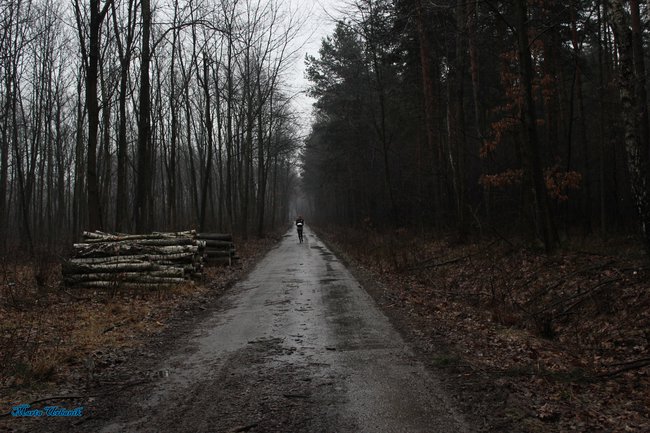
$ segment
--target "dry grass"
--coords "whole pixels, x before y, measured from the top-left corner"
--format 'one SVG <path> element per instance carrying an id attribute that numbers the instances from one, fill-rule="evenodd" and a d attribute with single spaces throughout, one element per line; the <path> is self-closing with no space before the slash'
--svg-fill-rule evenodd
<path id="1" fill-rule="evenodd" d="M 70 290 L 60 286 L 60 266 L 57 258 L 40 258 L 34 261 L 0 259 L 0 374 L 0 414 L 17 402 L 24 402 L 50 391 L 78 387 L 107 354 L 142 345 L 148 337 L 163 330 L 169 317 L 193 300 L 216 290 L 220 291 L 239 278 L 258 256 L 269 248 L 276 240 L 272 239 L 255 240 L 237 244 L 240 256 L 244 258 L 242 266 L 234 268 L 217 267 L 206 269 L 203 282 L 183 284 L 172 289 L 148 292 L 121 292 L 94 290 Z"/>

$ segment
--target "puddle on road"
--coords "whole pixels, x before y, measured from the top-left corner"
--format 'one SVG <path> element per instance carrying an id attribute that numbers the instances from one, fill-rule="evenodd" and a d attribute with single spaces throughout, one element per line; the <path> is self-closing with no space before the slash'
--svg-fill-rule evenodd
<path id="1" fill-rule="evenodd" d="M 318 245 L 314 245 L 316 246 L 311 246 L 310 248 L 319 250 L 320 254 L 325 260 L 326 262 L 337 261 L 337 260 L 333 253 L 332 253 L 324 248 L 325 247 Z"/>
<path id="2" fill-rule="evenodd" d="M 284 299 L 280 300 L 266 300 L 264 303 L 265 306 L 279 305 L 286 304 L 291 302 L 291 299 Z"/>
<path id="3" fill-rule="evenodd" d="M 319 280 L 319 282 L 322 284 L 328 284 L 334 282 L 340 281 L 340 279 L 338 278 L 324 278 Z"/>
<path id="4" fill-rule="evenodd" d="M 325 287 L 323 287 L 323 291 L 324 297 L 328 300 L 336 300 L 345 299 L 350 297 L 349 288 L 346 284 L 336 283 L 338 284 L 330 283 Z"/>
<path id="5" fill-rule="evenodd" d="M 361 329 L 366 326 L 366 322 L 358 316 L 351 316 L 347 317 L 335 316 L 334 318 L 330 318 L 329 321 L 332 324 L 337 326 L 341 328 L 354 328 L 354 330 Z M 345 332 L 344 330 L 340 332 Z"/>
<path id="6" fill-rule="evenodd" d="M 280 282 L 283 284 L 290 286 L 298 284 L 298 285 L 303 283 L 306 281 L 302 279 L 284 279 Z"/>

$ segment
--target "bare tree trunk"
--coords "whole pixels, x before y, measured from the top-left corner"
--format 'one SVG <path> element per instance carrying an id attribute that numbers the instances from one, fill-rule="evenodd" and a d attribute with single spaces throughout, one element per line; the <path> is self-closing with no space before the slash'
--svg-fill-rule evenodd
<path id="1" fill-rule="evenodd" d="M 600 205 L 600 227 L 601 235 L 605 236 L 608 225 L 607 198 L 607 189 L 605 180 L 606 176 L 606 166 L 607 162 L 606 155 L 606 147 L 607 143 L 605 131 L 605 73 L 603 49 L 603 27 L 606 26 L 606 0 L 602 5 L 599 0 L 598 9 L 598 44 L 597 48 L 598 56 L 599 80 L 598 92 L 599 110 L 599 152 L 600 156 L 599 177 L 600 189 L 599 193 Z M 603 12 L 601 16 L 601 5 Z"/>
<path id="2" fill-rule="evenodd" d="M 102 158 L 97 160 L 102 162 L 103 170 L 99 183 L 100 201 L 100 210 L 110 212 L 109 200 L 111 196 L 111 176 L 112 168 L 110 142 L 111 114 L 111 95 L 108 88 L 107 78 L 102 70 L 100 74 L 101 86 L 100 90 L 103 102 L 102 113 L 103 132 L 102 145 Z M 104 222 L 104 213 L 100 216 Z"/>
<path id="3" fill-rule="evenodd" d="M 212 169 L 213 149 L 213 123 L 211 109 L 211 99 L 209 89 L 210 76 L 209 71 L 208 56 L 204 52 L 203 61 L 203 72 L 204 74 L 202 82 L 205 100 L 205 125 L 207 136 L 207 151 L 205 172 L 204 174 L 201 195 L 201 203 L 199 223 L 200 231 L 204 231 L 205 227 L 208 192 L 210 181 L 210 177 Z"/>
<path id="4" fill-rule="evenodd" d="M 643 129 L 639 130 L 639 122 L 643 115 L 645 101 L 640 104 L 638 100 L 642 95 L 637 94 L 645 84 L 645 79 L 636 75 L 639 71 L 634 65 L 634 36 L 627 22 L 622 0 L 608 0 L 610 14 L 609 19 L 615 34 L 619 55 L 620 95 L 622 106 L 622 115 L 625 131 L 625 147 L 627 155 L 627 163 L 630 174 L 632 190 L 641 224 L 642 240 L 646 249 L 650 254 L 650 197 L 648 197 L 648 150 L 643 141 Z M 642 93 L 645 95 L 645 88 Z"/>
<path id="5" fill-rule="evenodd" d="M 196 52 L 196 33 L 194 27 L 192 27 L 192 54 L 187 66 L 183 56 L 179 56 L 179 66 L 183 81 L 183 100 L 185 123 L 185 138 L 187 162 L 189 163 L 189 184 L 185 186 L 185 190 L 190 192 L 185 207 L 186 221 L 196 223 L 199 217 L 199 202 L 197 174 L 195 169 L 192 130 L 192 106 L 190 96 L 190 86 L 192 70 L 194 68 L 197 57 Z"/>
<path id="6" fill-rule="evenodd" d="M 241 201 L 241 220 L 240 220 L 242 235 L 244 239 L 248 239 L 248 230 L 249 210 L 252 169 L 252 157 L 254 116 L 255 112 L 254 95 L 255 91 L 252 87 L 251 80 L 252 73 L 251 68 L 252 57 L 250 52 L 253 48 L 247 40 L 246 53 L 244 60 L 246 62 L 244 82 L 244 95 L 246 107 L 245 120 L 245 138 L 243 142 L 244 146 L 241 152 L 243 157 L 242 164 L 243 182 L 239 184 Z"/>
<path id="7" fill-rule="evenodd" d="M 534 101 L 532 91 L 532 80 L 533 72 L 531 55 L 529 46 L 527 22 L 528 18 L 527 9 L 527 0 L 516 0 L 516 14 L 518 45 L 518 55 L 521 81 L 524 99 L 523 110 L 524 142 L 522 148 L 526 175 L 530 181 L 538 225 L 547 252 L 552 252 L 558 247 L 558 239 L 553 220 L 549 208 L 546 187 L 542 170 L 542 165 L 539 150 L 539 145 L 536 127 L 536 117 Z"/>
<path id="8" fill-rule="evenodd" d="M 33 255 L 34 251 L 33 239 L 31 231 L 30 216 L 30 198 L 28 181 L 25 180 L 25 176 L 23 162 L 23 152 L 19 146 L 17 106 L 18 96 L 17 84 L 13 82 L 12 107 L 12 118 L 13 128 L 12 126 L 14 155 L 20 199 L 20 211 L 22 222 L 22 233 L 30 255 Z M 13 74 L 14 80 L 17 74 Z"/>
<path id="9" fill-rule="evenodd" d="M 277 155 L 275 157 L 274 155 L 273 174 L 272 188 L 271 215 L 271 227 L 274 229 L 276 226 L 276 215 L 278 210 L 277 207 L 277 197 L 278 193 L 277 188 L 278 166 L 278 160 Z"/>
<path id="10" fill-rule="evenodd" d="M 452 181 L 455 194 L 455 198 L 457 221 L 456 225 L 460 239 L 464 240 L 468 233 L 466 213 L 465 184 L 465 166 L 464 162 L 466 148 L 464 108 L 464 79 L 465 57 L 465 39 L 463 34 L 465 13 L 464 0 L 457 0 L 456 11 L 456 34 L 453 58 L 448 81 L 448 128 L 449 140 L 448 153 L 450 165 L 452 172 Z"/>
<path id="11" fill-rule="evenodd" d="M 164 69 L 160 62 L 161 56 L 154 56 L 155 90 L 152 95 L 152 137 L 151 141 L 152 145 L 152 166 L 154 170 L 151 178 L 156 179 L 155 170 L 157 166 L 161 174 L 159 180 L 159 184 L 152 183 L 152 197 L 151 216 L 152 226 L 154 223 L 159 227 L 164 227 L 168 225 L 167 214 L 166 209 L 168 208 L 167 201 L 166 175 L 167 175 L 166 165 L 167 151 L 167 127 L 166 116 L 168 107 L 163 99 L 163 79 L 162 74 Z M 156 148 L 152 143 L 159 143 L 158 147 L 160 150 L 156 153 Z M 154 195 L 157 199 L 157 207 L 154 206 L 153 199 Z M 162 153 L 162 157 L 159 157 L 156 161 L 156 156 Z M 159 189 L 156 191 L 157 185 Z"/>
<path id="12" fill-rule="evenodd" d="M 419 49 L 425 112 L 425 128 L 426 132 L 428 149 L 434 157 L 433 165 L 433 170 L 436 175 L 440 175 L 439 159 L 434 156 L 439 154 L 440 150 L 435 138 L 435 128 L 434 90 L 431 78 L 432 76 L 429 40 L 426 31 L 427 27 L 425 24 L 424 9 L 422 4 L 422 0 L 416 0 L 416 21 L 419 43 Z M 434 197 L 433 207 L 437 217 L 436 218 L 435 224 L 440 224 L 440 219 L 441 199 L 438 185 L 434 185 L 433 191 Z M 423 204 L 422 196 L 419 201 Z M 439 176 L 436 182 L 439 183 Z"/>
<path id="13" fill-rule="evenodd" d="M 85 122 L 85 110 L 81 99 L 82 91 L 82 72 L 79 70 L 79 75 L 77 89 L 78 101 L 77 99 L 76 127 L 75 166 L 74 175 L 75 173 L 75 180 L 73 204 L 73 232 L 77 233 L 85 221 L 84 217 L 87 204 L 85 198 L 87 196 L 84 192 L 85 178 L 84 173 L 85 173 L 83 161 L 84 161 L 84 142 L 82 132 L 84 130 L 83 126 Z"/>
<path id="14" fill-rule="evenodd" d="M 88 116 L 87 174 L 88 229 L 102 229 L 101 213 L 97 171 L 97 152 L 99 117 L 99 107 L 97 94 L 98 74 L 100 55 L 100 43 L 102 22 L 113 0 L 107 0 L 100 10 L 100 0 L 90 0 L 89 46 L 86 50 L 84 32 L 82 22 L 82 15 L 78 1 L 75 0 L 76 16 L 83 58 L 86 63 L 86 101 Z"/>
<path id="15" fill-rule="evenodd" d="M 472 94 L 474 105 L 474 116 L 476 133 L 482 142 L 484 138 L 483 127 L 483 121 L 482 108 L 479 96 L 479 90 L 480 86 L 479 79 L 479 58 L 476 37 L 478 22 L 478 8 L 477 4 L 479 0 L 471 0 L 467 2 L 467 21 L 468 43 L 470 66 L 470 73 L 472 85 Z"/>
<path id="16" fill-rule="evenodd" d="M 632 31 L 633 59 L 635 70 L 635 92 L 637 96 L 637 104 L 640 145 L 642 149 L 646 149 L 647 154 L 650 144 L 650 125 L 648 111 L 646 83 L 646 74 L 644 54 L 643 31 L 640 19 L 639 4 L 639 0 L 630 0 L 630 4 Z"/>
<path id="17" fill-rule="evenodd" d="M 8 176 L 10 144 L 10 111 L 12 106 L 11 102 L 12 96 L 11 94 L 12 82 L 9 63 L 7 60 L 7 65 L 5 73 L 5 101 L 3 109 L 2 137 L 2 141 L 0 149 L 0 250 L 5 251 L 7 244 L 7 221 L 9 204 L 7 199 Z"/>
<path id="18" fill-rule="evenodd" d="M 585 233 L 588 234 L 592 232 L 591 213 L 591 194 L 590 171 L 588 144 L 586 116 L 584 104 L 582 80 L 582 72 L 580 63 L 581 49 L 578 41 L 577 24 L 577 20 L 575 7 L 571 7 L 571 20 L 572 42 L 574 51 L 575 71 L 575 83 L 580 113 L 580 127 L 583 158 L 583 178 L 584 192 L 582 208 L 583 208 L 583 222 Z"/>
<path id="19" fill-rule="evenodd" d="M 224 193 L 223 155 L 223 135 L 222 131 L 223 123 L 223 117 L 221 103 L 221 97 L 218 91 L 215 98 L 217 121 L 217 152 L 216 156 L 217 160 L 217 170 L 218 178 L 215 180 L 218 182 L 217 189 L 218 193 L 217 226 L 220 231 L 224 229 L 223 219 L 224 201 L 225 200 Z M 223 52 L 221 52 L 220 58 L 215 72 L 214 73 L 214 81 L 216 90 L 220 88 L 219 66 L 222 59 Z"/>
<path id="20" fill-rule="evenodd" d="M 66 194 L 65 173 L 64 152 L 63 145 L 64 139 L 62 129 L 62 116 L 63 99 L 62 89 L 59 87 L 60 83 L 57 84 L 57 103 L 55 119 L 56 125 L 56 142 L 55 153 L 57 172 L 57 178 L 56 182 L 57 186 L 56 215 L 55 223 L 57 227 L 69 232 L 69 219 L 66 218 Z M 67 239 L 67 234 L 64 232 L 66 236 L 64 239 Z"/>
<path id="21" fill-rule="evenodd" d="M 177 186 L 176 182 L 177 176 L 177 155 L 178 129 L 178 111 L 176 100 L 176 73 L 175 66 L 177 49 L 180 54 L 180 47 L 177 48 L 178 31 L 173 30 L 171 59 L 170 68 L 170 94 L 169 98 L 170 120 L 170 144 L 169 159 L 167 167 L 167 172 L 168 218 L 170 227 L 176 229 L 178 224 L 177 217 Z M 176 24 L 176 17 L 178 13 L 178 1 L 175 1 L 174 6 L 175 15 L 174 16 L 174 21 Z"/>
<path id="22" fill-rule="evenodd" d="M 136 22 L 137 10 L 134 0 L 129 0 L 128 5 L 126 35 L 123 44 L 120 36 L 120 32 L 118 27 L 117 14 L 113 5 L 113 22 L 116 41 L 120 62 L 120 79 L 118 103 L 119 118 L 117 148 L 117 170 L 116 174 L 117 180 L 116 194 L 115 225 L 117 231 L 126 231 L 129 225 L 127 208 L 128 198 L 127 187 L 128 181 L 127 158 L 128 154 L 127 131 L 127 113 L 126 108 L 130 65 L 132 54 Z"/>
<path id="23" fill-rule="evenodd" d="M 47 245 L 48 251 L 53 251 L 56 239 L 60 233 L 58 226 L 54 226 L 54 197 L 55 193 L 54 172 L 54 144 L 57 127 L 55 124 L 56 108 L 55 103 L 56 94 L 53 88 L 53 82 L 54 78 L 52 62 L 49 62 L 48 71 L 46 75 L 47 83 L 47 94 L 46 139 L 47 169 L 46 180 L 41 179 L 41 184 L 47 184 L 45 218 L 45 227 L 50 229 L 45 231 L 47 240 Z M 57 227 L 57 229 L 52 228 Z"/>
<path id="24" fill-rule="evenodd" d="M 390 203 L 390 219 L 394 227 L 399 226 L 399 219 L 396 201 L 394 195 L 389 150 L 391 146 L 391 140 L 388 135 L 387 118 L 387 111 L 386 88 L 384 80 L 384 66 L 380 59 L 377 31 L 374 20 L 370 18 L 366 36 L 365 36 L 367 48 L 372 62 L 375 82 L 375 90 L 377 93 L 377 99 L 379 111 L 379 125 L 375 124 L 382 150 L 384 186 Z M 371 17 L 376 13 L 372 0 L 366 2 Z"/>
<path id="25" fill-rule="evenodd" d="M 233 126 L 232 121 L 233 109 L 233 72 L 232 68 L 233 58 L 233 39 L 231 21 L 229 21 L 228 38 L 227 70 L 226 71 L 227 77 L 226 124 L 226 171 L 226 210 L 228 222 L 228 226 L 231 232 L 233 229 L 234 216 L 233 189 L 232 162 L 233 144 Z"/>
<path id="26" fill-rule="evenodd" d="M 117 149 L 117 171 L 116 175 L 117 179 L 116 202 L 116 217 L 115 224 L 116 230 L 121 232 L 126 231 L 128 226 L 127 221 L 127 156 L 128 146 L 127 141 L 126 96 L 128 81 L 128 65 L 123 63 L 122 66 L 120 81 L 119 112 L 118 140 Z"/>
<path id="27" fill-rule="evenodd" d="M 266 180 L 267 176 L 266 167 L 267 161 L 265 157 L 265 149 L 264 130 L 262 106 L 260 106 L 258 110 L 258 185 L 257 199 L 258 221 L 257 233 L 258 237 L 264 237 L 265 213 L 266 191 L 267 184 Z M 268 135 L 268 140 L 271 141 L 272 131 L 272 122 L 271 118 L 273 109 L 272 104 L 273 95 L 272 94 L 273 90 L 271 89 L 269 114 Z M 262 94 L 260 79 L 258 75 L 258 93 Z"/>
<path id="28" fill-rule="evenodd" d="M 150 142 L 151 126 L 151 103 L 149 70 L 151 57 L 150 46 L 151 15 L 150 0 L 141 0 L 142 26 L 141 67 L 138 130 L 138 168 L 136 184 L 135 219 L 135 228 L 137 233 L 143 233 L 151 230 L 151 195 L 152 159 Z"/>
<path id="29" fill-rule="evenodd" d="M 191 112 L 191 106 L 189 98 L 189 93 L 186 86 L 185 118 L 186 116 L 186 135 L 188 158 L 190 166 L 190 185 L 189 185 L 192 202 L 196 219 L 194 221 L 199 218 L 199 212 L 198 184 L 194 159 L 194 151 L 192 145 L 192 140 L 191 125 L 192 121 Z"/>

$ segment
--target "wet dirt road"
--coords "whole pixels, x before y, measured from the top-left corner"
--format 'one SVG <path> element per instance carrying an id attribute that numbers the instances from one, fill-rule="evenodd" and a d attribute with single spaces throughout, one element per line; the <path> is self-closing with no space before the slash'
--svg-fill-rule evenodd
<path id="1" fill-rule="evenodd" d="M 461 432 L 472 430 L 453 409 L 435 378 L 422 366 L 408 346 L 347 269 L 307 227 L 304 244 L 298 244 L 295 232 L 290 231 L 247 277 L 224 295 L 223 308 L 213 313 L 179 343 L 157 368 L 165 373 L 152 384 L 126 392 L 120 397 L 130 402 L 108 422 L 87 422 L 84 427 L 103 432 L 415 432 Z"/>

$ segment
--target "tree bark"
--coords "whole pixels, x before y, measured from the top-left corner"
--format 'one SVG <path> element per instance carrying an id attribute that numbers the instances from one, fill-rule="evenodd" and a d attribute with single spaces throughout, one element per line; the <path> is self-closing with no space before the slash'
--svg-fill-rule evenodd
<path id="1" fill-rule="evenodd" d="M 482 107 L 479 95 L 480 84 L 479 79 L 480 75 L 479 62 L 479 57 L 477 45 L 478 7 L 478 0 L 471 0 L 467 2 L 467 20 L 468 46 L 470 66 L 470 74 L 472 85 L 472 94 L 474 106 L 474 112 L 475 128 L 477 135 L 482 143 L 484 139 Z"/>
<path id="2" fill-rule="evenodd" d="M 122 43 L 118 26 L 117 15 L 115 8 L 113 6 L 113 22 L 120 63 L 120 80 L 118 102 L 119 120 L 118 129 L 117 152 L 117 173 L 115 226 L 117 231 L 126 231 L 129 225 L 127 207 L 128 200 L 127 185 L 128 181 L 127 158 L 128 154 L 127 131 L 127 113 L 126 108 L 130 65 L 132 54 L 137 13 L 137 9 L 133 0 L 129 0 L 127 18 L 127 30 L 124 43 Z"/>
<path id="3" fill-rule="evenodd" d="M 427 140 L 427 146 L 429 151 L 433 157 L 433 170 L 437 178 L 433 187 L 433 206 L 436 217 L 435 222 L 436 225 L 440 223 L 441 215 L 441 197 L 439 185 L 440 181 L 440 148 L 436 141 L 435 109 L 434 104 L 435 100 L 432 79 L 430 48 L 424 14 L 424 8 L 421 0 L 416 0 L 416 12 L 415 16 L 418 35 L 420 64 L 423 90 L 425 118 L 425 128 Z M 424 197 L 419 197 L 419 202 L 424 206 Z"/>
<path id="4" fill-rule="evenodd" d="M 142 233 L 150 231 L 152 222 L 150 221 L 151 209 L 151 184 L 152 170 L 150 142 L 151 128 L 151 113 L 150 76 L 149 77 L 151 54 L 150 47 L 151 13 L 150 0 L 141 0 L 142 26 L 141 67 L 138 130 L 138 154 L 135 211 L 135 232 Z"/>
<path id="5" fill-rule="evenodd" d="M 583 161 L 583 178 L 584 194 L 582 198 L 583 219 L 583 223 L 585 234 L 590 234 L 592 230 L 591 213 L 591 205 L 590 158 L 590 154 L 588 150 L 587 125 L 583 94 L 582 75 L 582 71 L 580 62 L 581 52 L 581 47 L 578 40 L 577 23 L 577 16 L 576 7 L 571 7 L 571 25 L 572 41 L 574 53 L 575 84 L 580 114 L 580 133 Z"/>
<path id="6" fill-rule="evenodd" d="M 100 10 L 100 0 L 90 0 L 89 46 L 86 50 L 81 20 L 82 18 L 78 3 L 76 3 L 77 11 L 77 21 L 83 57 L 87 59 L 86 68 L 86 102 L 88 118 L 87 167 L 87 177 L 88 229 L 101 229 L 103 225 L 101 218 L 101 207 L 98 184 L 97 167 L 97 153 L 99 118 L 99 106 L 97 92 L 100 51 L 101 26 L 112 0 L 107 0 Z"/>
<path id="7" fill-rule="evenodd" d="M 456 9 L 456 35 L 451 67 L 448 80 L 448 132 L 449 140 L 448 153 L 450 165 L 452 172 L 452 182 L 454 190 L 457 220 L 456 225 L 459 237 L 463 241 L 468 235 L 465 190 L 465 157 L 466 147 L 464 105 L 464 79 L 465 57 L 465 44 L 464 29 L 465 15 L 464 0 L 457 0 Z"/>
<path id="8" fill-rule="evenodd" d="M 609 17 L 616 39 L 619 56 L 619 88 L 622 107 L 621 114 L 623 119 L 625 134 L 624 140 L 627 157 L 627 163 L 630 175 L 632 191 L 640 221 L 642 241 L 648 253 L 650 253 L 650 197 L 648 197 L 648 178 L 649 158 L 647 145 L 644 146 L 643 128 L 647 127 L 647 118 L 643 119 L 644 115 L 647 116 L 647 111 L 642 107 L 646 105 L 645 99 L 641 104 L 638 99 L 645 95 L 645 77 L 639 77 L 640 69 L 635 69 L 634 60 L 635 37 L 627 22 L 625 11 L 621 0 L 608 0 L 609 8 Z M 639 123 L 644 119 L 646 126 L 639 128 Z M 642 91 L 642 95 L 636 93 Z M 639 56 L 643 56 L 642 51 Z"/>
<path id="9" fill-rule="evenodd" d="M 213 149 L 213 124 L 211 108 L 211 99 L 209 86 L 210 78 L 208 60 L 209 60 L 207 54 L 204 54 L 203 61 L 204 76 L 202 81 L 205 101 L 205 125 L 207 137 L 207 146 L 206 165 L 203 180 L 201 196 L 201 203 L 199 225 L 199 230 L 203 231 L 205 229 L 206 219 L 206 214 L 208 194 L 212 169 Z"/>
<path id="10" fill-rule="evenodd" d="M 533 68 L 529 44 L 527 19 L 528 21 L 527 0 L 518 0 L 515 1 L 518 43 L 518 56 L 523 97 L 522 118 L 524 132 L 523 136 L 524 142 L 522 147 L 525 172 L 532 188 L 532 195 L 534 203 L 538 229 L 538 234 L 541 234 L 547 253 L 552 253 L 558 246 L 558 238 L 548 203 L 546 188 L 539 149 L 539 144 L 536 126 L 536 115 L 532 87 Z"/>

